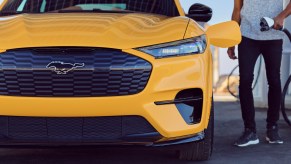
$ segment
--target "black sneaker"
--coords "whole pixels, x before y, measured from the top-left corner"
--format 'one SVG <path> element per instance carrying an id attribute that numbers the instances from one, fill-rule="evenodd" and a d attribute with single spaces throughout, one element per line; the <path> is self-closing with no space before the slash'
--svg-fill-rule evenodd
<path id="1" fill-rule="evenodd" d="M 241 147 L 245 147 L 250 145 L 254 145 L 259 143 L 259 140 L 257 134 L 253 131 L 249 129 L 246 128 L 242 135 L 234 144 L 236 146 Z"/>
<path id="2" fill-rule="evenodd" d="M 267 130 L 267 132 L 266 141 L 271 144 L 283 144 L 283 141 L 280 136 L 278 132 L 278 127 L 274 126 L 273 126 Z"/>

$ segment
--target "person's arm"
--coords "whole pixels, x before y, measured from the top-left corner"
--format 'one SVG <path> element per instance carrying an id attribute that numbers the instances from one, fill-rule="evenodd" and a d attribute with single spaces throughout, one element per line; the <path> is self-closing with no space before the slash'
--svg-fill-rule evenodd
<path id="1" fill-rule="evenodd" d="M 239 25 L 241 21 L 241 17 L 240 15 L 241 9 L 243 5 L 243 0 L 234 0 L 234 7 L 232 15 L 232 20 L 237 22 Z M 238 58 L 236 57 L 235 52 L 235 47 L 231 47 L 229 48 L 228 48 L 227 52 L 229 56 L 230 59 L 234 59 L 234 60 Z"/>
<path id="2" fill-rule="evenodd" d="M 285 10 L 282 11 L 278 16 L 274 18 L 274 23 L 275 21 L 274 27 L 275 29 L 279 29 L 283 27 L 284 19 L 288 17 L 291 13 L 291 1 L 290 1 Z"/>
<path id="3" fill-rule="evenodd" d="M 234 7 L 232 15 L 232 20 L 237 22 L 239 25 L 241 21 L 241 17 L 240 14 L 243 3 L 243 0 L 234 0 Z"/>

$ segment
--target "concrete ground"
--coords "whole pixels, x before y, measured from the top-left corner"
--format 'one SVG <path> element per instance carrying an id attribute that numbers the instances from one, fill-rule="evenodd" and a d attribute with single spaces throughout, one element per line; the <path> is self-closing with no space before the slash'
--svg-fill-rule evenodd
<path id="1" fill-rule="evenodd" d="M 213 156 L 210 161 L 200 162 L 206 164 L 286 164 L 291 164 L 291 127 L 288 127 L 282 119 L 280 120 L 279 124 L 281 128 L 281 135 L 285 142 L 283 145 L 270 145 L 266 143 L 264 139 L 265 135 L 265 125 L 266 109 L 258 109 L 256 114 L 257 120 L 258 134 L 261 141 L 259 145 L 243 148 L 239 148 L 232 146 L 233 141 L 241 134 L 242 128 L 242 124 L 240 116 L 240 110 L 238 102 L 215 102 L 215 140 Z M 145 163 L 147 164 L 151 163 L 187 164 L 196 162 L 182 161 L 176 160 L 174 153 L 170 151 L 154 150 L 150 149 L 116 148 L 72 149 L 66 148 L 68 149 L 0 149 L 0 164 L 24 164 L 28 163 L 35 164 L 52 164 L 81 164 L 110 163 L 114 164 L 123 163 Z"/>

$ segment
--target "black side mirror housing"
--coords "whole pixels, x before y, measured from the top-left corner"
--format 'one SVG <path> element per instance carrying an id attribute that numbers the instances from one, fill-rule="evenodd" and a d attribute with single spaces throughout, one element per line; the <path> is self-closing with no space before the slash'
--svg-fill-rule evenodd
<path id="1" fill-rule="evenodd" d="M 201 22 L 208 22 L 212 17 L 212 13 L 213 13 L 211 8 L 205 5 L 198 3 L 196 3 L 192 5 L 189 10 L 188 14 L 186 16 L 196 21 Z"/>

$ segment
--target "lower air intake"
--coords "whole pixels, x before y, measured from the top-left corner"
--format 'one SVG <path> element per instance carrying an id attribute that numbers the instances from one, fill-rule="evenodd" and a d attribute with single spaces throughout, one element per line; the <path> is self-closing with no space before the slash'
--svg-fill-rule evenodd
<path id="1" fill-rule="evenodd" d="M 4 140 L 24 142 L 109 142 L 121 140 L 125 137 L 136 135 L 148 134 L 157 132 L 143 117 L 137 116 L 127 116 L 105 117 L 87 117 L 65 118 L 61 118 L 29 117 L 14 117 L 0 116 L 0 140 Z"/>

